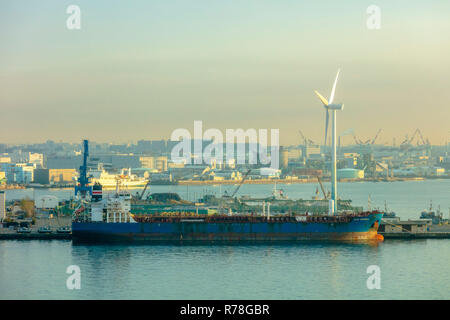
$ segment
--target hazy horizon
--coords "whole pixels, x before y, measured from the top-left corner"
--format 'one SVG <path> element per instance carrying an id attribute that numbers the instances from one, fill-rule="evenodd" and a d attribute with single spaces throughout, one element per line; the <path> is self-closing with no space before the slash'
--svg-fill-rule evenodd
<path id="1" fill-rule="evenodd" d="M 99 142 L 130 143 L 139 140 L 169 139 L 173 129 L 185 128 L 192 132 L 194 120 L 202 120 L 204 128 L 233 129 L 280 129 L 280 144 L 285 145 L 300 144 L 299 129 L 316 143 L 323 143 L 324 129 L 324 109 L 312 90 L 317 90 L 328 98 L 337 69 L 342 69 L 335 101 L 345 103 L 345 109 L 338 113 L 338 134 L 353 127 L 357 137 L 364 141 L 375 136 L 378 129 L 383 128 L 377 143 L 391 145 L 395 136 L 397 146 L 417 129 L 436 146 L 449 142 L 450 96 L 450 40 L 446 35 L 450 34 L 450 3 L 446 1 L 379 1 L 375 3 L 319 1 L 304 3 L 288 0 L 221 1 L 217 0 L 180 1 L 166 0 L 122 2 L 118 1 L 7 1 L 0 3 L 0 39 L 2 46 L 0 53 L 0 111 L 2 122 L 0 129 L 0 143 L 31 143 L 52 141 L 79 142 L 84 138 Z M 76 3 L 81 9 L 81 30 L 66 29 L 66 7 Z M 366 27 L 367 7 L 373 3 L 381 8 L 381 30 L 370 30 Z M 341 139 L 343 144 L 354 143 L 350 135 Z"/>

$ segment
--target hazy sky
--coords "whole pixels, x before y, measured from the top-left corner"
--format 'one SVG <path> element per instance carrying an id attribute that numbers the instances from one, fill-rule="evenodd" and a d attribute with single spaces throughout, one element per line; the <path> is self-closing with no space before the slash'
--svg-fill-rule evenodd
<path id="1" fill-rule="evenodd" d="M 312 90 L 317 89 L 328 98 L 337 68 L 342 67 L 335 101 L 345 103 L 345 110 L 338 113 L 338 132 L 353 128 L 361 141 L 373 137 L 379 128 L 383 129 L 379 142 L 392 142 L 393 136 L 399 142 L 418 127 L 433 144 L 442 144 L 450 139 L 450 1 L 351 1 L 243 0 L 61 1 L 2 0 L 0 4 L 0 143 L 40 142 L 48 139 L 76 142 L 83 138 L 101 142 L 130 142 L 142 139 L 168 138 L 175 128 L 186 128 L 193 131 L 193 120 L 203 120 L 204 128 L 279 128 L 281 144 L 294 144 L 300 141 L 298 128 L 315 141 L 323 141 L 324 110 Z M 71 3 L 81 7 L 81 30 L 68 30 L 66 26 L 66 9 Z M 366 8 L 373 3 L 381 8 L 381 30 L 368 30 Z M 351 135 L 342 139 L 344 143 L 352 142 Z"/>

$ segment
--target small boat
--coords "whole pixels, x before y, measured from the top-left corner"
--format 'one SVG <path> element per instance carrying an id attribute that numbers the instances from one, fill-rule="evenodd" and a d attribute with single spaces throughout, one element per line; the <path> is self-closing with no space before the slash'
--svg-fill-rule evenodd
<path id="1" fill-rule="evenodd" d="M 42 226 L 44 227 L 40 227 L 38 230 L 38 233 L 52 233 L 51 227 L 49 226 Z"/>
<path id="2" fill-rule="evenodd" d="M 62 227 L 61 227 L 57 229 L 57 233 L 71 233 L 71 227 L 69 226 L 64 226 Z"/>
<path id="3" fill-rule="evenodd" d="M 387 202 L 385 200 L 385 209 L 383 217 L 383 220 L 389 219 L 392 220 L 400 220 L 400 218 L 396 216 L 396 213 L 392 211 L 389 211 L 387 206 Z"/>
<path id="4" fill-rule="evenodd" d="M 17 229 L 17 233 L 31 233 L 31 228 L 27 227 L 20 227 Z"/>
<path id="5" fill-rule="evenodd" d="M 425 210 L 421 212 L 420 219 L 429 220 L 433 221 L 432 222 L 432 224 L 440 224 L 445 221 L 443 217 L 443 213 L 441 212 L 440 207 L 438 208 L 437 212 L 433 211 L 433 208 L 431 200 L 430 203 L 430 207 L 428 211 Z"/>
<path id="6" fill-rule="evenodd" d="M 275 181 L 274 187 L 272 191 L 272 196 L 274 200 L 289 200 L 287 196 L 284 194 L 284 190 L 283 189 L 277 190 L 276 186 L 276 182 Z"/>

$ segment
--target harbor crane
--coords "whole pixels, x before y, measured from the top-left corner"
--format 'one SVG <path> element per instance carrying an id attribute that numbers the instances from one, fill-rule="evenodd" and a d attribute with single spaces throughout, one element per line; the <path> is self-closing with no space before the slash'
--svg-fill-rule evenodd
<path id="1" fill-rule="evenodd" d="M 419 128 L 417 128 L 414 132 L 412 136 L 409 138 L 408 134 L 406 135 L 404 140 L 403 141 L 400 145 L 403 149 L 409 149 L 412 145 L 414 141 L 415 138 L 418 137 L 416 143 L 417 146 L 429 146 L 430 144 L 429 139 L 427 138 L 425 139 L 422 134 Z"/>
<path id="2" fill-rule="evenodd" d="M 236 194 L 240 188 L 247 178 L 251 171 L 251 169 L 250 169 L 245 173 L 244 177 L 241 180 L 241 181 L 235 190 L 230 197 L 233 198 Z"/>
<path id="3" fill-rule="evenodd" d="M 377 132 L 375 136 L 371 139 L 367 139 L 366 141 L 363 141 L 359 139 L 353 133 L 353 137 L 356 144 L 361 145 L 373 145 L 376 141 L 379 136 L 379 135 L 382 130 L 381 127 Z"/>
<path id="4" fill-rule="evenodd" d="M 144 187 L 144 188 L 140 195 L 139 199 L 142 200 L 143 200 L 143 197 L 150 183 L 150 177 L 149 179 Z"/>
<path id="5" fill-rule="evenodd" d="M 325 200 L 328 200 L 328 198 L 323 185 L 321 179 L 319 175 L 317 175 L 317 178 L 322 192 Z"/>
<path id="6" fill-rule="evenodd" d="M 88 192 L 92 197 L 92 188 L 89 184 L 90 180 L 87 174 L 87 160 L 89 156 L 89 147 L 88 140 L 83 140 L 83 164 L 80 166 L 79 171 L 80 169 L 80 174 L 78 179 L 78 183 L 75 187 L 75 195 L 80 194 L 81 198 L 85 198 Z"/>
<path id="7" fill-rule="evenodd" d="M 358 145 L 362 144 L 362 141 L 357 138 L 355 134 L 352 135 L 356 145 L 357 143 Z"/>
<path id="8" fill-rule="evenodd" d="M 305 146 L 309 144 L 310 145 L 315 145 L 315 142 L 312 140 L 304 136 L 304 135 L 300 129 L 299 132 L 299 133 L 301 137 L 304 142 L 304 144 Z"/>
<path id="9" fill-rule="evenodd" d="M 373 145 L 377 139 L 379 135 L 382 130 L 381 127 L 377 132 L 375 136 L 372 140 L 370 144 L 371 144 Z"/>
<path id="10" fill-rule="evenodd" d="M 304 146 L 305 145 L 307 144 L 307 140 L 305 136 L 303 134 L 301 130 L 298 130 L 299 133 L 301 137 L 304 142 Z"/>

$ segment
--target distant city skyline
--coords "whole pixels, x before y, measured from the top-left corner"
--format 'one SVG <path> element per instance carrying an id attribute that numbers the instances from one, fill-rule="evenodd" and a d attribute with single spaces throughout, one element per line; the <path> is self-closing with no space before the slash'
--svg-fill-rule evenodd
<path id="1" fill-rule="evenodd" d="M 293 145 L 301 143 L 299 129 L 309 138 L 321 145 L 324 135 L 324 110 L 312 91 L 318 90 L 328 96 L 336 70 L 342 68 L 335 102 L 345 102 L 345 109 L 339 114 L 338 134 L 352 128 L 358 138 L 364 141 L 373 137 L 382 128 L 378 142 L 391 145 L 394 137 L 398 145 L 418 128 L 434 146 L 449 143 L 450 95 L 450 40 L 446 35 L 450 33 L 450 3 L 446 1 L 376 1 L 381 10 L 381 30 L 368 30 L 366 9 L 372 3 L 320 1 L 305 3 L 287 0 L 277 1 L 186 1 L 166 0 L 122 2 L 108 1 L 6 1 L 0 3 L 0 39 L 2 46 L 0 53 L 0 119 L 0 143 L 14 144 L 44 142 L 48 140 L 79 143 L 83 138 L 98 142 L 135 143 L 139 140 L 169 139 L 172 132 L 178 128 L 193 129 L 193 120 L 202 120 L 205 128 L 232 129 L 280 129 L 280 145 Z M 81 30 L 66 29 L 67 8 L 72 3 L 81 8 Z M 342 138 L 342 144 L 351 144 L 353 139 L 350 135 Z"/>

